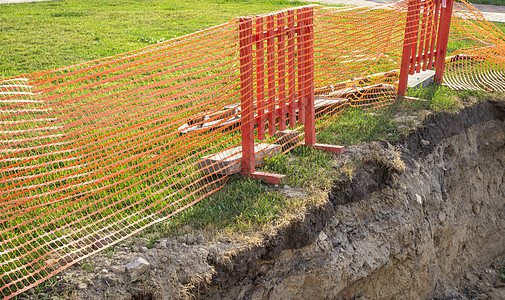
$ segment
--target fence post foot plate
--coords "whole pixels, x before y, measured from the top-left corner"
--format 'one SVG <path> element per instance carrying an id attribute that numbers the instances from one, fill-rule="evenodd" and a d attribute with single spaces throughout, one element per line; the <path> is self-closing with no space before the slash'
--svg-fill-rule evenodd
<path id="1" fill-rule="evenodd" d="M 257 172 L 257 171 L 250 174 L 246 174 L 244 175 L 252 177 L 256 179 L 261 179 L 270 184 L 281 184 L 283 179 L 287 176 L 285 175 L 272 173 L 264 172 Z"/>

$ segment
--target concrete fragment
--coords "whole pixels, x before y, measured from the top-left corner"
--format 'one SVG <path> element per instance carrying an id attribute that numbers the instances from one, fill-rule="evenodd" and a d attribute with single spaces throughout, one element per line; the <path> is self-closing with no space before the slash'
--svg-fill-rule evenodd
<path id="1" fill-rule="evenodd" d="M 191 234 L 187 234 L 183 236 L 186 244 L 188 245 L 192 245 L 196 243 L 197 241 L 196 237 L 195 237 Z"/>
<path id="2" fill-rule="evenodd" d="M 138 258 L 138 259 L 125 265 L 125 267 L 128 271 L 131 279 L 133 280 L 137 278 L 150 268 L 150 264 L 143 258 Z"/>
<path id="3" fill-rule="evenodd" d="M 416 201 L 417 203 L 421 205 L 422 205 L 422 197 L 420 195 L 416 194 L 415 193 Z"/>
<path id="4" fill-rule="evenodd" d="M 411 75 L 410 76 L 409 74 L 407 86 L 415 90 L 420 88 L 425 87 L 432 83 L 435 75 L 435 71 L 433 70 L 427 70 Z"/>
<path id="5" fill-rule="evenodd" d="M 157 249 L 167 248 L 167 244 L 166 241 L 163 240 L 159 242 L 156 246 Z"/>

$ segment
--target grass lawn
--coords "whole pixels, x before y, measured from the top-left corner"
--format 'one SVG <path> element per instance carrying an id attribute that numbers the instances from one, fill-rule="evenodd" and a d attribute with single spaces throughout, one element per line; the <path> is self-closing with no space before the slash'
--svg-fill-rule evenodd
<path id="1" fill-rule="evenodd" d="M 13 4 L 0 4 L 0 35 L 2 39 L 0 46 L 0 78 L 6 78 L 65 66 L 118 54 L 140 48 L 228 21 L 240 15 L 252 15 L 294 6 L 306 5 L 307 2 L 280 0 L 203 0 L 199 1 L 187 0 L 96 0 L 84 1 L 74 0 L 56 1 Z M 505 30 L 505 24 L 497 24 L 501 29 Z M 484 1 L 504 2 L 501 0 L 479 0 Z"/>
<path id="2" fill-rule="evenodd" d="M 337 170 L 333 167 L 337 158 L 333 155 L 323 151 L 299 146 L 293 150 L 269 160 L 260 169 L 269 172 L 287 175 L 284 183 L 291 187 L 300 189 L 309 195 L 317 195 L 306 199 L 297 199 L 287 198 L 279 192 L 279 189 L 272 188 L 258 181 L 235 176 L 224 188 L 203 201 L 173 217 L 170 226 L 159 224 L 147 229 L 142 235 L 150 241 L 165 236 L 190 232 L 204 232 L 209 236 L 214 235 L 213 231 L 219 231 L 240 236 L 245 232 L 257 231 L 279 218 L 290 217 L 293 208 L 301 209 L 308 203 L 316 204 L 321 200 L 319 196 L 327 193 L 342 170 Z M 372 110 L 367 110 L 360 108 L 348 108 L 331 124 L 317 135 L 317 142 L 322 143 L 349 146 L 380 139 L 393 141 L 403 136 L 418 125 L 412 118 L 402 118 L 402 116 L 417 116 L 419 122 L 427 111 L 436 113 L 458 111 L 460 98 L 469 101 L 478 101 L 488 98 L 487 94 L 480 92 L 454 92 L 443 86 L 433 85 L 421 90 L 409 91 L 408 95 L 429 101 L 405 101 L 397 102 L 392 105 Z"/>
<path id="3" fill-rule="evenodd" d="M 471 3 L 476 4 L 483 4 L 498 5 L 505 6 L 505 1 L 501 0 L 472 0 Z"/>
<path id="4" fill-rule="evenodd" d="M 54 1 L 7 5 L 0 5 L 0 32 L 2 39 L 0 46 L 0 78 L 8 77 L 80 63 L 140 48 L 222 23 L 241 15 L 252 15 L 293 6 L 305 5 L 305 2 L 281 0 L 206 0 L 198 1 L 158 0 L 128 0 L 80 1 L 76 0 L 58 1 Z M 167 222 L 161 222 L 145 230 L 142 235 L 151 241 L 165 235 L 195 230 L 238 232 L 250 232 L 259 229 L 292 211 L 299 211 L 310 199 L 297 199 L 287 198 L 279 191 L 257 181 L 234 176 L 224 188 L 192 208 L 184 211 Z M 434 87 L 423 94 L 412 94 L 430 101 L 417 103 L 403 102 L 375 111 L 352 108 L 344 111 L 337 121 L 318 134 L 318 142 L 348 145 L 379 139 L 394 139 L 408 131 L 409 125 L 394 120 L 398 113 L 414 113 L 428 109 L 434 111 L 453 110 L 457 108 L 453 93 L 442 87 Z M 311 195 L 327 192 L 338 175 L 332 164 L 335 158 L 328 153 L 298 147 L 293 151 L 270 160 L 263 166 L 263 170 L 281 173 L 288 175 L 286 183 Z M 156 169 L 176 172 L 178 166 L 166 162 Z M 108 207 L 107 215 L 114 215 L 114 207 Z M 106 193 L 96 195 L 97 199 L 107 197 Z M 129 196 L 117 193 L 117 199 Z M 148 180 L 139 175 L 138 180 Z M 124 215 L 130 215 L 131 211 L 125 211 Z M 154 192 L 149 188 L 146 193 Z M 133 169 L 128 172 L 139 172 Z"/>
<path id="5" fill-rule="evenodd" d="M 54 1 L 13 4 L 0 4 L 0 35 L 2 39 L 0 46 L 0 79 L 80 63 L 129 51 L 213 26 L 230 20 L 241 15 L 252 15 L 294 6 L 306 5 L 306 2 L 282 0 L 198 0 L 92 0 L 86 1 L 76 0 Z"/>

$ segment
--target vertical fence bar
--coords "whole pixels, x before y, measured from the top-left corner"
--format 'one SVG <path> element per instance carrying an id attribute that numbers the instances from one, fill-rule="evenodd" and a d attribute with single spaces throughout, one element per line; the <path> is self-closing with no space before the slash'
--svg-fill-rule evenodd
<path id="1" fill-rule="evenodd" d="M 305 71 L 304 73 L 305 89 L 304 93 L 306 96 L 305 123 L 305 145 L 313 145 L 316 143 L 315 126 L 315 118 L 314 95 L 314 47 L 313 8 L 311 7 L 307 9 L 305 25 L 306 23 L 305 52 L 304 67 Z"/>
<path id="2" fill-rule="evenodd" d="M 425 42 L 427 45 L 427 25 L 428 27 L 427 21 L 428 17 L 427 13 L 428 7 L 426 4 L 426 0 L 423 7 L 422 8 L 423 10 L 421 24 L 421 32 L 419 36 L 419 46 L 417 59 L 416 70 L 417 74 L 421 71 L 422 63 L 426 54 L 424 50 Z M 420 11 L 421 7 L 419 7 Z"/>
<path id="3" fill-rule="evenodd" d="M 253 68 L 252 29 L 252 18 L 241 18 L 239 21 L 240 68 L 241 94 L 241 131 L 242 153 L 242 173 L 247 174 L 252 174 L 255 170 L 254 138 L 254 134 L 253 79 Z"/>
<path id="4" fill-rule="evenodd" d="M 411 57 L 414 39 L 415 23 L 415 18 L 416 8 L 415 6 L 416 0 L 408 0 L 408 7 L 407 18 L 405 28 L 403 51 L 400 73 L 399 79 L 398 96 L 405 96 L 410 69 Z"/>
<path id="5" fill-rule="evenodd" d="M 258 41 L 256 43 L 256 63 L 257 85 L 256 83 L 257 96 L 256 101 L 258 114 L 257 119 L 258 119 L 257 126 L 258 138 L 261 140 L 265 139 L 265 118 L 264 114 L 265 94 L 264 63 L 265 65 L 264 54 L 264 22 L 262 17 L 256 17 L 256 33 L 258 37 Z"/>
<path id="6" fill-rule="evenodd" d="M 422 66 L 421 70 L 425 72 L 427 65 L 427 60 L 428 58 L 430 45 L 432 28 L 432 10 L 433 6 L 430 1 L 429 6 L 425 7 L 425 10 L 427 10 L 427 16 L 426 14 L 427 20 L 427 24 L 425 38 L 425 42 L 423 52 L 422 62 Z"/>
<path id="7" fill-rule="evenodd" d="M 267 23 L 267 64 L 268 76 L 267 80 L 268 98 L 268 121 L 269 135 L 274 135 L 276 131 L 275 96 L 275 91 L 276 87 L 275 82 L 275 47 L 274 24 L 274 15 L 270 15 L 266 17 Z"/>
<path id="8" fill-rule="evenodd" d="M 425 45 L 423 59 L 422 71 L 426 71 L 427 70 L 428 62 L 428 57 L 430 49 L 431 37 L 433 33 L 433 16 L 434 12 L 433 7 L 434 9 L 432 1 L 430 4 L 426 9 L 428 10 L 427 15 L 427 29 L 425 41 Z"/>
<path id="9" fill-rule="evenodd" d="M 285 26 L 284 13 L 279 13 L 277 16 L 277 24 L 278 34 L 277 39 L 278 47 L 277 45 L 278 68 L 278 75 L 279 97 L 279 108 L 278 112 L 279 118 L 279 130 L 284 131 L 286 128 L 286 91 L 285 68 L 286 70 L 285 61 L 286 54 L 285 47 Z"/>
<path id="10" fill-rule="evenodd" d="M 289 9 L 288 14 L 288 24 L 287 26 L 289 31 L 288 34 L 288 72 L 289 90 L 288 94 L 289 100 L 288 110 L 289 116 L 289 123 L 290 127 L 294 127 L 296 125 L 295 96 L 295 34 L 294 11 Z"/>
<path id="11" fill-rule="evenodd" d="M 410 72 L 411 76 L 415 73 L 417 57 L 417 48 L 419 36 L 419 32 L 420 10 L 420 0 L 414 0 L 414 13 L 415 17 L 413 27 L 414 25 L 413 38 L 412 44 L 413 43 L 411 59 Z"/>
<path id="12" fill-rule="evenodd" d="M 440 33 L 439 38 L 437 44 L 437 50 L 435 63 L 436 67 L 435 76 L 434 81 L 440 84 L 442 83 L 445 64 L 445 58 L 447 53 L 447 49 L 453 8 L 454 0 L 446 0 L 446 7 L 442 9 L 441 21 L 440 26 Z"/>
<path id="13" fill-rule="evenodd" d="M 435 0 L 435 14 L 433 22 L 434 26 L 432 33 L 432 37 L 431 41 L 430 52 L 428 59 L 428 67 L 426 68 L 432 68 L 434 63 L 436 39 L 437 39 L 437 34 L 439 26 L 439 18 L 440 4 L 440 0 Z"/>
<path id="14" fill-rule="evenodd" d="M 305 98 L 303 94 L 305 85 L 304 78 L 304 70 L 302 57 L 304 57 L 304 44 L 304 40 L 305 36 L 304 32 L 305 20 L 305 8 L 297 10 L 297 30 L 298 28 L 297 37 L 297 64 L 298 98 L 298 107 L 299 111 L 298 113 L 299 119 L 299 123 L 304 124 L 305 122 Z"/>

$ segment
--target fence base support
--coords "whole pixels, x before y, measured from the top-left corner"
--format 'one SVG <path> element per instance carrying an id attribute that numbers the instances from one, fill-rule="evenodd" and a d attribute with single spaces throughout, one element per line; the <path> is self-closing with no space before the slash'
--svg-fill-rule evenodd
<path id="1" fill-rule="evenodd" d="M 425 70 L 427 71 L 422 71 L 413 75 L 409 75 L 408 77 L 408 81 L 407 86 L 413 90 L 417 90 L 425 87 L 432 83 L 434 80 L 435 75 L 435 71 L 433 70 Z"/>
<path id="2" fill-rule="evenodd" d="M 252 177 L 256 179 L 260 179 L 270 184 L 281 184 L 286 175 L 271 173 L 263 172 L 259 172 L 257 171 L 250 174 L 244 174 L 244 175 Z"/>
<path id="3" fill-rule="evenodd" d="M 329 152 L 335 154 L 343 154 L 345 151 L 345 147 L 343 146 L 332 145 L 326 144 L 321 144 L 317 143 L 309 145 L 303 143 L 304 146 L 312 147 L 313 148 L 318 149 Z"/>

